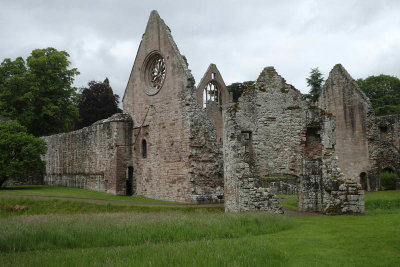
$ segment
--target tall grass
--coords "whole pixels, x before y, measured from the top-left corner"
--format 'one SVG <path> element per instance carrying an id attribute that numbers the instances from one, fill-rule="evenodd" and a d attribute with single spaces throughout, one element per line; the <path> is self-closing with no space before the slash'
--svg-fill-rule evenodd
<path id="1" fill-rule="evenodd" d="M 28 199 L 0 198 L 0 218 L 5 217 L 25 215 L 46 214 L 71 214 L 94 213 L 105 213 L 126 212 L 130 212 L 134 211 L 139 212 L 161 212 L 180 211 L 184 212 L 205 211 L 223 212 L 223 207 L 191 206 L 167 206 L 131 205 L 102 203 L 91 203 L 78 201 L 56 200 Z"/>
<path id="2" fill-rule="evenodd" d="M 145 214 L 135 213 L 110 215 L 109 214 L 63 216 L 43 216 L 19 217 L 0 220 L 0 252 L 58 249 L 123 246 L 133 246 L 143 244 L 150 244 L 202 240 L 229 239 L 253 235 L 260 235 L 276 233 L 290 228 L 294 225 L 286 218 L 282 216 L 273 216 L 265 214 L 224 214 L 206 213 L 188 214 L 174 212 L 170 213 L 153 213 Z"/>
<path id="3" fill-rule="evenodd" d="M 133 212 L 94 214 L 13 216 L 0 219 L 0 266 L 7 266 L 297 266 L 400 266 L 400 209 L 397 208 L 400 191 L 384 191 L 365 195 L 367 212 L 365 216 L 332 216 L 298 217 L 273 216 L 262 213 L 225 214 L 221 212 L 210 212 L 190 207 L 178 210 L 169 209 L 175 207 L 155 207 L 160 210 L 153 212 L 148 209 Z M 42 208 L 50 213 L 56 211 L 50 206 L 51 201 L 46 200 Z M 85 207 L 91 212 L 103 209 L 99 206 Z M 384 210 L 380 205 L 380 201 L 390 202 Z M 69 207 L 57 206 L 65 211 Z M 98 205 L 93 203 L 83 203 L 83 205 Z M 79 213 L 85 208 L 77 207 Z"/>

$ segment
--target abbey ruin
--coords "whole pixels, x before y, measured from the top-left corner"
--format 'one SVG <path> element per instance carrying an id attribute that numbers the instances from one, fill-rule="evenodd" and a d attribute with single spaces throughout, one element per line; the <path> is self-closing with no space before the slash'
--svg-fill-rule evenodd
<path id="1" fill-rule="evenodd" d="M 237 102 L 233 102 L 221 74 L 215 65 L 211 63 L 197 87 L 185 57 L 181 55 L 168 27 L 154 10 L 150 17 L 133 65 L 123 99 L 123 112 L 77 131 L 44 137 L 47 144 L 45 184 L 84 188 L 121 195 L 139 195 L 157 199 L 196 203 L 225 203 L 225 211 L 262 211 L 282 213 L 282 208 L 275 193 L 299 194 L 299 211 L 311 211 L 329 214 L 364 213 L 364 190 L 379 190 L 378 174 L 383 170 L 390 170 L 400 175 L 400 116 L 375 117 L 370 102 L 351 77 L 341 65 L 336 65 L 330 73 L 317 104 L 309 105 L 304 101 L 301 93 L 281 77 L 273 67 L 265 67 L 259 75 L 254 86 L 248 87 Z"/>

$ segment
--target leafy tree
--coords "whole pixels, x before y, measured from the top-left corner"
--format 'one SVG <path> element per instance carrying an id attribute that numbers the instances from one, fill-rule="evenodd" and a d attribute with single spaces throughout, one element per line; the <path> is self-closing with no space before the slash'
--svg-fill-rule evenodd
<path id="1" fill-rule="evenodd" d="M 119 100 L 119 96 L 116 94 L 114 94 L 109 82 L 108 77 L 102 82 L 90 81 L 88 84 L 88 88 L 80 88 L 81 93 L 80 98 L 78 102 L 79 111 L 79 115 L 80 119 L 76 126 L 76 130 L 90 125 L 99 120 L 105 119 L 116 113 L 123 112 L 118 107 Z"/>
<path id="2" fill-rule="evenodd" d="M 27 129 L 15 121 L 11 121 L 6 123 L 0 123 L 0 188 L 9 179 L 17 179 L 22 177 L 40 173 L 43 170 L 44 164 L 40 156 L 46 152 L 46 145 L 43 140 L 27 133 Z"/>
<path id="3" fill-rule="evenodd" d="M 27 128 L 28 132 L 36 136 L 48 135 L 67 131 L 72 129 L 78 117 L 78 109 L 76 106 L 76 88 L 72 87 L 75 76 L 79 74 L 76 68 L 70 68 L 70 63 L 68 60 L 69 54 L 64 51 L 58 51 L 54 48 L 34 49 L 26 61 L 20 56 L 13 61 L 7 58 L 0 65 L 0 115 L 15 119 L 20 123 Z"/>
<path id="4" fill-rule="evenodd" d="M 233 102 L 238 102 L 239 97 L 241 96 L 244 90 L 245 89 L 249 86 L 252 85 L 256 82 L 252 81 L 246 81 L 241 83 L 240 82 L 234 83 L 230 84 L 232 85 L 227 86 L 228 91 L 232 93 L 233 98 Z"/>
<path id="5" fill-rule="evenodd" d="M 310 75 L 307 79 L 306 77 L 307 84 L 310 88 L 310 89 L 309 93 L 304 95 L 304 99 L 309 103 L 314 103 L 317 101 L 322 89 L 322 84 L 323 86 L 324 79 L 322 74 L 317 67 L 310 70 Z"/>
<path id="6" fill-rule="evenodd" d="M 370 99 L 376 115 L 380 116 L 381 115 L 400 114 L 400 79 L 396 77 L 382 74 L 378 76 L 370 76 L 365 79 L 359 79 L 356 81 L 360 88 Z"/>

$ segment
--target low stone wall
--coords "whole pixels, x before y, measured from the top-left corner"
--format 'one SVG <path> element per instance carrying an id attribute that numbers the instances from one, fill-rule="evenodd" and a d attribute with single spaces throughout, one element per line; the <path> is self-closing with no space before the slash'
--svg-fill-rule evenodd
<path id="1" fill-rule="evenodd" d="M 41 174 L 37 175 L 22 178 L 14 179 L 9 179 L 5 182 L 4 186 L 9 186 L 28 185 L 42 185 L 43 183 L 43 175 Z"/>
<path id="2" fill-rule="evenodd" d="M 239 194 L 239 198 L 240 204 L 238 209 L 232 209 L 231 205 L 224 207 L 228 211 L 264 211 L 272 213 L 277 213 L 282 214 L 283 210 L 281 206 L 279 201 L 274 193 L 268 188 L 257 185 L 258 178 L 243 178 L 239 180 L 239 187 L 241 190 Z"/>
<path id="3" fill-rule="evenodd" d="M 43 159 L 46 163 L 46 168 L 44 178 L 44 183 L 50 185 L 64 186 L 89 189 L 104 192 L 121 195 L 126 194 L 126 175 L 127 163 L 131 153 L 129 144 L 131 135 L 132 124 L 130 116 L 126 114 L 116 114 L 107 119 L 97 122 L 90 126 L 73 132 L 65 133 L 44 137 L 43 138 L 47 144 L 48 149 Z"/>
<path id="4" fill-rule="evenodd" d="M 364 192 L 361 188 L 360 184 L 350 180 L 348 181 L 341 182 L 337 190 L 332 191 L 331 194 L 330 200 L 327 206 L 323 212 L 328 215 L 351 214 L 364 214 L 365 210 L 364 199 Z"/>
<path id="5" fill-rule="evenodd" d="M 256 182 L 257 185 L 264 188 L 269 188 L 271 193 L 277 194 L 281 194 L 294 195 L 298 194 L 298 188 L 299 178 L 294 176 L 281 176 L 283 177 L 275 176 L 270 176 L 268 177 L 259 177 Z"/>

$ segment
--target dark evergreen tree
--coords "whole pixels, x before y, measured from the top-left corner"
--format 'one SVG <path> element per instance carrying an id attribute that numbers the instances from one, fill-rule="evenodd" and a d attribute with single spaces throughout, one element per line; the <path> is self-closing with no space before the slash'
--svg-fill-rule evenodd
<path id="1" fill-rule="evenodd" d="M 324 79 L 322 74 L 317 67 L 310 70 L 310 75 L 307 79 L 306 77 L 307 84 L 310 89 L 309 93 L 304 95 L 304 99 L 309 103 L 314 103 L 317 101 L 322 89 L 322 84 L 323 86 Z"/>
<path id="2" fill-rule="evenodd" d="M 108 77 L 102 82 L 90 81 L 88 84 L 88 88 L 80 88 L 81 95 L 78 101 L 79 115 L 79 120 L 76 126 L 76 130 L 90 125 L 99 120 L 105 119 L 113 115 L 113 114 L 123 112 L 118 108 L 119 100 L 119 96 L 116 94 L 114 94 L 109 82 Z"/>

